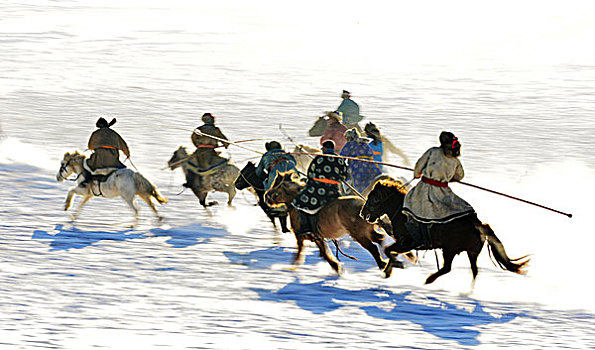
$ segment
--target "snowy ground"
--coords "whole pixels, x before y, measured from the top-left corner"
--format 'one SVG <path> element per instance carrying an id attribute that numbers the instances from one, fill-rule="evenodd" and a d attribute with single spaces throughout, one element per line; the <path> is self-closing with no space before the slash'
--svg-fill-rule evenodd
<path id="1" fill-rule="evenodd" d="M 593 229 L 595 104 L 593 100 L 595 22 L 590 2 L 496 1 L 415 2 L 307 1 L 296 3 L 258 1 L 195 2 L 191 1 L 106 0 L 102 2 L 7 0 L 0 5 L 0 274 L 0 349 L 9 349 L 395 349 L 595 349 L 595 308 L 592 266 Z M 273 229 L 249 192 L 239 192 L 231 208 L 223 204 L 204 210 L 189 190 L 180 194 L 183 175 L 162 168 L 178 145 L 190 146 L 190 134 L 203 112 L 212 112 L 226 135 L 233 140 L 260 138 L 281 140 L 287 149 L 294 147 L 279 131 L 279 123 L 298 141 L 315 145 L 317 140 L 304 135 L 317 116 L 338 106 L 341 89 L 350 89 L 368 121 L 373 121 L 414 162 L 427 148 L 436 145 L 440 130 L 451 130 L 461 139 L 466 181 L 574 214 L 572 218 L 454 183 L 452 189 L 475 207 L 481 220 L 490 224 L 512 257 L 533 254 L 526 277 L 496 269 L 485 250 L 479 258 L 479 276 L 472 294 L 470 269 L 465 254 L 456 258 L 453 271 L 427 287 L 422 282 L 437 269 L 434 252 L 420 252 L 421 261 L 384 279 L 367 252 L 346 238 L 342 248 L 360 261 L 342 260 L 344 274 L 337 276 L 309 245 L 305 263 L 296 271 L 289 270 L 296 239 Z M 132 211 L 119 199 L 92 199 L 74 224 L 62 207 L 70 182 L 57 182 L 55 177 L 64 152 L 83 151 L 99 116 L 119 118 L 114 128 L 128 141 L 135 166 L 171 200 L 159 208 L 166 221 L 159 225 L 142 201 L 140 225 L 132 229 Z M 239 167 L 257 154 L 230 146 L 228 154 Z M 243 145 L 263 151 L 264 140 Z M 211 198 L 225 204 L 225 195 L 212 194 Z M 392 175 L 410 178 L 409 172 L 395 171 Z"/>

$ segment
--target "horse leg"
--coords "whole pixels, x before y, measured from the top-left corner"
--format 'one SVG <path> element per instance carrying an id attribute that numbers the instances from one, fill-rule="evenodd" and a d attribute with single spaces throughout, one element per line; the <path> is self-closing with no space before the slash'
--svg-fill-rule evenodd
<path id="1" fill-rule="evenodd" d="M 321 257 L 323 257 L 337 273 L 338 274 L 340 274 L 340 266 L 337 260 L 330 254 L 330 250 L 329 250 L 325 240 L 321 237 L 319 238 L 315 238 L 315 242 L 319 249 Z"/>
<path id="2" fill-rule="evenodd" d="M 389 258 L 387 263 L 384 269 L 385 278 L 389 278 L 392 274 L 393 267 L 404 268 L 403 263 L 395 259 L 399 253 L 399 248 L 400 248 L 398 243 L 393 243 L 392 245 L 388 246 L 384 249 L 385 255 Z"/>
<path id="3" fill-rule="evenodd" d="M 471 287 L 471 291 L 473 291 L 475 283 L 476 278 L 478 273 L 477 260 L 479 253 L 479 252 L 472 251 L 468 250 L 467 253 L 469 259 L 473 277 L 472 280 Z"/>
<path id="4" fill-rule="evenodd" d="M 138 223 L 139 215 L 139 211 L 135 204 L 134 198 L 135 194 L 133 193 L 131 194 L 122 194 L 122 197 L 124 200 L 128 205 L 134 211 L 135 217 L 135 222 L 133 226 L 136 226 Z"/>
<path id="5" fill-rule="evenodd" d="M 293 262 L 294 268 L 295 268 L 299 267 L 297 266 L 303 263 L 302 253 L 304 246 L 304 238 L 302 237 L 296 237 L 298 250 L 297 251 Z"/>
<path id="6" fill-rule="evenodd" d="M 369 251 L 378 265 L 379 269 L 384 270 L 387 265 L 387 260 L 383 259 L 378 248 L 370 239 L 357 236 L 352 236 L 362 247 Z M 374 235 L 375 233 L 371 225 L 370 231 L 370 235 Z"/>
<path id="7" fill-rule="evenodd" d="M 287 216 L 282 216 L 278 217 L 278 221 L 279 220 L 282 232 L 285 233 L 290 232 L 290 231 L 287 226 Z M 274 221 L 273 222 L 274 224 Z"/>
<path id="8" fill-rule="evenodd" d="M 73 198 L 75 194 L 75 193 L 74 189 L 73 189 L 69 191 L 65 200 L 64 209 L 66 211 L 71 207 Z"/>
<path id="9" fill-rule="evenodd" d="M 212 201 L 208 203 L 207 204 L 206 199 L 208 192 L 204 191 L 200 191 L 196 189 L 193 186 L 192 190 L 199 200 L 199 203 L 204 207 L 205 207 L 211 206 L 218 203 L 216 201 Z"/>
<path id="10" fill-rule="evenodd" d="M 76 219 L 80 213 L 83 207 L 92 197 L 92 195 L 88 194 L 82 198 L 82 199 L 75 212 L 72 216 L 72 221 L 76 220 Z M 69 194 L 70 196 L 70 193 Z"/>
<path id="11" fill-rule="evenodd" d="M 232 205 L 232 201 L 234 198 L 236 194 L 236 190 L 234 186 L 232 185 L 225 185 L 227 186 L 228 200 L 227 204 L 230 206 Z"/>
<path id="12" fill-rule="evenodd" d="M 449 250 L 443 249 L 443 267 L 440 269 L 435 273 L 431 275 L 426 279 L 425 284 L 429 284 L 434 282 L 437 278 L 451 271 L 452 263 L 453 260 L 455 256 L 455 254 Z"/>
<path id="13" fill-rule="evenodd" d="M 151 209 L 154 213 L 158 220 L 158 221 L 162 221 L 164 219 L 158 213 L 158 212 L 153 202 L 152 202 L 150 197 L 145 195 L 141 195 L 143 196 L 140 196 Z"/>

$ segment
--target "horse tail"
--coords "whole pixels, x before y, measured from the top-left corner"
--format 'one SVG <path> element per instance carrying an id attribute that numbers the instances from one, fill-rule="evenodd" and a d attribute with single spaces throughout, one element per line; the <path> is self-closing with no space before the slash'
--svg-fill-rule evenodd
<path id="1" fill-rule="evenodd" d="M 141 195 L 145 195 L 154 197 L 160 204 L 164 204 L 168 202 L 168 199 L 160 194 L 154 185 L 149 182 L 146 178 L 139 173 L 135 172 L 133 175 L 133 178 L 137 187 L 137 194 Z"/>
<path id="2" fill-rule="evenodd" d="M 479 227 L 488 242 L 488 248 L 491 256 L 493 256 L 500 268 L 519 274 L 525 274 L 526 272 L 524 269 L 529 262 L 528 255 L 514 259 L 509 258 L 502 243 L 495 234 L 491 227 L 487 224 L 483 224 Z"/>

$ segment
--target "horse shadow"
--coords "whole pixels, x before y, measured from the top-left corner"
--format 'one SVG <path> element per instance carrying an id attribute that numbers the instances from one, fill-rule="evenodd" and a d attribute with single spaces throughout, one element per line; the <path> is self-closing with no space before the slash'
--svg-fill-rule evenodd
<path id="1" fill-rule="evenodd" d="M 70 228 L 65 228 L 61 223 L 54 227 L 55 235 L 43 230 L 36 230 L 33 232 L 32 239 L 45 241 L 49 240 L 50 251 L 54 251 L 76 249 L 82 249 L 100 241 L 108 240 L 115 241 L 123 241 L 135 239 L 145 238 L 142 233 L 135 232 L 131 229 L 126 229 L 114 232 L 102 230 L 82 230 L 74 226 Z"/>
<path id="2" fill-rule="evenodd" d="M 171 237 L 165 242 L 175 248 L 186 248 L 193 245 L 209 243 L 213 238 L 218 238 L 223 237 L 229 234 L 229 232 L 222 228 L 210 226 L 198 223 L 180 227 L 168 229 L 157 228 L 149 230 L 152 237 Z"/>
<path id="3" fill-rule="evenodd" d="M 277 246 L 253 251 L 244 254 L 231 251 L 224 251 L 223 253 L 232 264 L 237 264 L 244 265 L 253 270 L 264 269 L 269 269 L 275 264 L 291 264 L 294 258 L 297 248 L 292 248 Z M 364 272 L 372 268 L 377 270 L 377 266 L 373 258 L 369 253 L 356 243 L 352 241 L 348 241 L 349 243 L 348 247 L 342 246 L 342 250 L 347 254 L 356 257 L 357 261 L 348 258 L 341 255 L 339 255 L 342 265 L 342 269 L 351 272 Z M 305 259 L 302 265 L 315 265 L 319 263 L 325 263 L 324 259 L 320 257 L 314 248 L 311 249 L 312 254 L 305 254 Z M 332 250 L 336 251 L 335 246 L 329 242 Z"/>
<path id="4" fill-rule="evenodd" d="M 314 283 L 304 284 L 300 283 L 298 279 L 275 291 L 258 288 L 251 288 L 263 301 L 281 302 L 294 301 L 298 307 L 316 314 L 321 314 L 333 311 L 343 307 L 357 307 L 372 317 L 389 321 L 407 321 L 422 327 L 425 332 L 446 340 L 453 340 L 464 346 L 474 346 L 479 344 L 480 331 L 470 328 L 486 325 L 510 322 L 519 317 L 533 317 L 521 312 L 503 312 L 497 315 L 493 315 L 485 311 L 483 306 L 479 301 L 472 299 L 465 299 L 466 307 L 463 309 L 454 304 L 431 297 L 426 297 L 426 302 L 414 301 L 408 298 L 412 292 L 408 291 L 398 293 L 382 288 L 371 288 L 363 290 L 349 290 L 336 287 L 326 283 L 339 277 L 334 277 Z M 375 303 L 379 305 L 369 305 Z"/>
<path id="5" fill-rule="evenodd" d="M 61 224 L 57 224 L 54 229 L 57 233 L 52 233 L 42 230 L 35 230 L 31 239 L 44 241 L 49 240 L 50 251 L 55 251 L 75 249 L 83 249 L 101 241 L 124 241 L 138 239 L 146 239 L 152 237 L 171 237 L 165 242 L 174 248 L 184 248 L 198 244 L 209 243 L 212 238 L 223 237 L 229 233 L 223 229 L 200 224 L 196 224 L 168 229 L 155 228 L 148 231 L 149 232 L 136 231 L 131 228 L 118 231 L 102 230 L 83 230 L 75 226 L 68 228 Z"/>

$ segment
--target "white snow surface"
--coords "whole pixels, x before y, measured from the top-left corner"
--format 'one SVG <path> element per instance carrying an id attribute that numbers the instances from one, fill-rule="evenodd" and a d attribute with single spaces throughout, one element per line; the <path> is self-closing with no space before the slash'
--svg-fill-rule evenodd
<path id="1" fill-rule="evenodd" d="M 237 1 L 208 4 L 193 1 L 159 2 L 133 1 L 9 1 L 0 4 L 0 83 L 0 279 L 0 348 L 5 349 L 400 349 L 582 349 L 595 348 L 595 306 L 592 283 L 593 209 L 595 166 L 591 150 L 595 149 L 594 58 L 595 20 L 588 2 L 556 3 L 538 2 L 430 2 L 422 4 L 335 2 L 274 3 Z M 221 192 L 208 196 L 221 204 L 204 210 L 190 191 L 182 191 L 183 173 L 162 169 L 177 146 L 190 146 L 190 134 L 204 112 L 213 112 L 224 133 L 232 140 L 259 138 L 280 140 L 288 150 L 294 146 L 279 131 L 279 123 L 297 141 L 316 146 L 318 140 L 305 136 L 316 116 L 337 106 L 342 88 L 351 91 L 367 119 L 374 122 L 413 162 L 429 147 L 436 145 L 439 131 L 451 130 L 462 140 L 465 181 L 574 214 L 572 218 L 456 183 L 451 188 L 475 207 L 481 220 L 490 224 L 512 257 L 532 254 L 527 276 L 516 275 L 493 266 L 485 247 L 479 259 L 479 276 L 471 293 L 471 274 L 465 253 L 455 258 L 453 271 L 427 286 L 424 279 L 437 269 L 433 251 L 420 252 L 420 261 L 384 279 L 370 255 L 347 237 L 341 241 L 344 250 L 360 260 L 342 259 L 343 273 L 338 277 L 308 244 L 305 263 L 295 271 L 290 270 L 296 239 L 275 229 L 246 190 L 238 193 L 231 208 Z M 158 208 L 166 220 L 159 224 L 141 200 L 140 224 L 132 229 L 133 213 L 122 200 L 97 198 L 89 202 L 75 223 L 62 208 L 70 182 L 55 181 L 64 152 L 83 150 L 99 116 L 119 119 L 114 128 L 128 141 L 135 166 L 171 201 Z M 231 146 L 225 153 L 240 167 L 259 154 Z M 242 145 L 262 152 L 265 140 Z M 411 178 L 410 172 L 392 169 L 391 175 Z"/>

